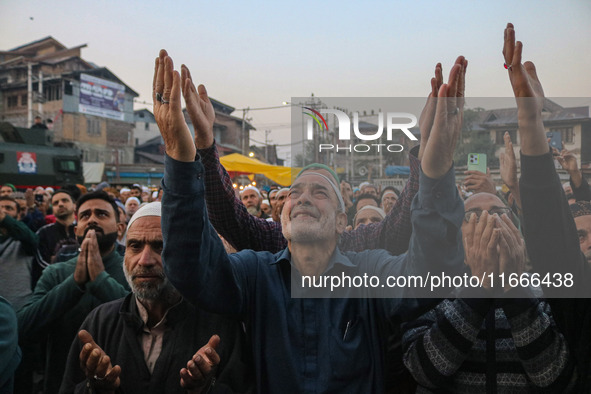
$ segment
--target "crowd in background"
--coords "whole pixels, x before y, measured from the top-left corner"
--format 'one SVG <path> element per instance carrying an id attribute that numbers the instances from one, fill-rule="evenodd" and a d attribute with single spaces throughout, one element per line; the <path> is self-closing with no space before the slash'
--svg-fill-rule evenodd
<path id="1" fill-rule="evenodd" d="M 544 97 L 532 63 L 521 64 L 521 43 L 516 43 L 512 24 L 505 29 L 504 57 L 520 114 L 521 169 L 508 132 L 500 162 L 501 185 L 483 172 L 467 171 L 461 183 L 456 183 L 452 158 L 462 120 L 466 61 L 461 55 L 451 68 L 448 83 L 444 85 L 441 64 L 436 65 L 431 93 L 420 120 L 421 142 L 410 151 L 410 176 L 403 190 L 366 182 L 355 186 L 321 163 L 305 167 L 290 186 L 246 187 L 239 191 L 219 160 L 212 129 L 214 112 L 203 85 L 196 87 L 186 66 L 177 74 L 165 50 L 157 57 L 154 84 L 155 114 L 167 149 L 163 184 L 157 191 L 137 184 L 128 187 L 68 185 L 22 190 L 7 182 L 0 189 L 0 393 L 141 392 L 463 392 L 588 392 L 591 387 L 591 304 L 587 281 L 591 265 L 591 190 L 572 152 L 549 149 L 537 105 L 519 99 Z M 485 278 L 487 272 L 514 274 L 552 273 L 573 274 L 579 285 L 564 299 L 560 289 L 527 287 L 496 290 L 485 280 L 479 289 L 457 288 L 416 301 L 401 289 L 393 299 L 353 297 L 345 299 L 291 298 L 288 271 L 294 267 L 302 274 L 318 275 L 370 267 L 387 273 L 462 272 Z M 196 134 L 194 143 L 179 109 L 181 90 Z M 554 162 L 568 173 L 569 181 L 560 185 Z M 440 104 L 453 97 L 453 104 Z"/>

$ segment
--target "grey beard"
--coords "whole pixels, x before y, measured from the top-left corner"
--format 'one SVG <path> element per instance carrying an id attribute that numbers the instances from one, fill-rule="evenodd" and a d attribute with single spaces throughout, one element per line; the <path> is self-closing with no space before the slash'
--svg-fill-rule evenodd
<path id="1" fill-rule="evenodd" d="M 124 275 L 132 291 L 136 297 L 142 300 L 155 301 L 157 300 L 162 301 L 173 302 L 180 297 L 180 293 L 173 286 L 166 277 L 163 277 L 163 282 L 156 286 L 150 283 L 145 283 L 137 286 L 133 281 L 130 274 L 128 273 L 127 268 L 124 267 Z"/>
<path id="2" fill-rule="evenodd" d="M 252 206 L 247 208 L 248 213 L 251 215 L 259 217 L 261 213 L 260 207 Z"/>

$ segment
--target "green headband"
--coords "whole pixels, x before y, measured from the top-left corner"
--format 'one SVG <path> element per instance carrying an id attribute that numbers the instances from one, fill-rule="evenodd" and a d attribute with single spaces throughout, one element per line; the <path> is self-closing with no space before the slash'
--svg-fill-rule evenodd
<path id="1" fill-rule="evenodd" d="M 327 171 L 332 175 L 335 180 L 337 185 L 341 184 L 340 183 L 339 177 L 337 175 L 335 171 L 331 168 L 323 164 L 319 163 L 313 163 L 306 166 L 297 174 L 296 179 L 304 172 L 311 169 L 322 169 Z"/>

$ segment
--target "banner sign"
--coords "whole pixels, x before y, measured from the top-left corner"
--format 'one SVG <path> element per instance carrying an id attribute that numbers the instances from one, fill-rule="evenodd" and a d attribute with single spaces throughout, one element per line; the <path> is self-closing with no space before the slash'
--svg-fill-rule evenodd
<path id="1" fill-rule="evenodd" d="M 125 86 L 114 82 L 99 78 L 86 74 L 80 74 L 80 92 L 79 111 L 82 113 L 118 120 L 124 120 Z"/>

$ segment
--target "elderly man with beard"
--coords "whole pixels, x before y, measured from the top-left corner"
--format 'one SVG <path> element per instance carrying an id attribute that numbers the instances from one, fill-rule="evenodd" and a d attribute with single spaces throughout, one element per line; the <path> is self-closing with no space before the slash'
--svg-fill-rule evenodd
<path id="1" fill-rule="evenodd" d="M 124 393 L 145 393 L 150 392 L 167 393 L 244 392 L 250 389 L 248 369 L 241 359 L 244 335 L 238 321 L 210 314 L 188 303 L 169 282 L 164 274 L 161 255 L 163 241 L 160 221 L 161 211 L 160 202 L 154 202 L 140 208 L 129 223 L 126 239 L 127 245 L 124 260 L 124 274 L 133 292 L 125 298 L 99 306 L 85 319 L 77 338 L 72 344 L 60 393 L 84 392 L 85 388 L 97 392 L 118 391 Z"/>
<path id="2" fill-rule="evenodd" d="M 80 198 L 77 204 L 78 223 L 74 229 L 81 245 L 79 255 L 66 262 L 53 264 L 45 269 L 35 288 L 31 299 L 17 314 L 19 325 L 19 337 L 24 341 L 47 337 L 47 353 L 44 393 L 57 393 L 63 375 L 69 347 L 75 337 L 79 327 L 90 311 L 99 305 L 125 296 L 130 292 L 122 269 L 122 257 L 115 249 L 118 229 L 121 225 L 116 204 L 103 190 L 86 194 Z"/>
<path id="3" fill-rule="evenodd" d="M 240 193 L 240 197 L 247 210 L 249 214 L 262 219 L 266 219 L 269 217 L 261 209 L 262 197 L 260 191 L 256 187 L 252 186 L 246 186 Z"/>
<path id="4" fill-rule="evenodd" d="M 440 87 L 433 127 L 423 157 L 419 192 L 413 203 L 412 215 L 413 231 L 408 254 L 393 256 L 383 249 L 360 252 L 341 252 L 337 245 L 347 223 L 344 203 L 335 175 L 321 167 L 302 171 L 291 187 L 281 218 L 283 232 L 289 246 L 277 254 L 244 250 L 227 256 L 221 241 L 209 221 L 205 199 L 204 170 L 181 110 L 181 77 L 173 69 L 172 59 L 162 50 L 156 64 L 154 89 L 155 115 L 166 146 L 162 224 L 164 240 L 163 258 L 166 275 L 185 298 L 213 312 L 237 315 L 246 322 L 247 331 L 253 344 L 255 373 L 258 392 L 338 392 L 375 393 L 383 392 L 386 341 L 385 326 L 387 322 L 410 318 L 430 304 L 430 300 L 416 300 L 414 290 L 396 287 L 387 295 L 393 298 L 371 298 L 377 296 L 370 288 L 341 288 L 336 298 L 318 298 L 323 290 L 298 287 L 303 276 L 324 277 L 341 274 L 397 276 L 407 274 L 427 276 L 427 272 L 457 274 L 463 271 L 463 253 L 460 230 L 464 207 L 454 184 L 453 153 L 462 125 L 465 58 L 459 57 L 450 73 L 449 83 Z M 209 109 L 206 89 L 201 85 L 196 96 L 191 96 L 196 90 L 188 78 L 188 70 L 183 66 L 183 87 L 187 104 Z M 290 290 L 298 293 L 293 299 Z"/>

